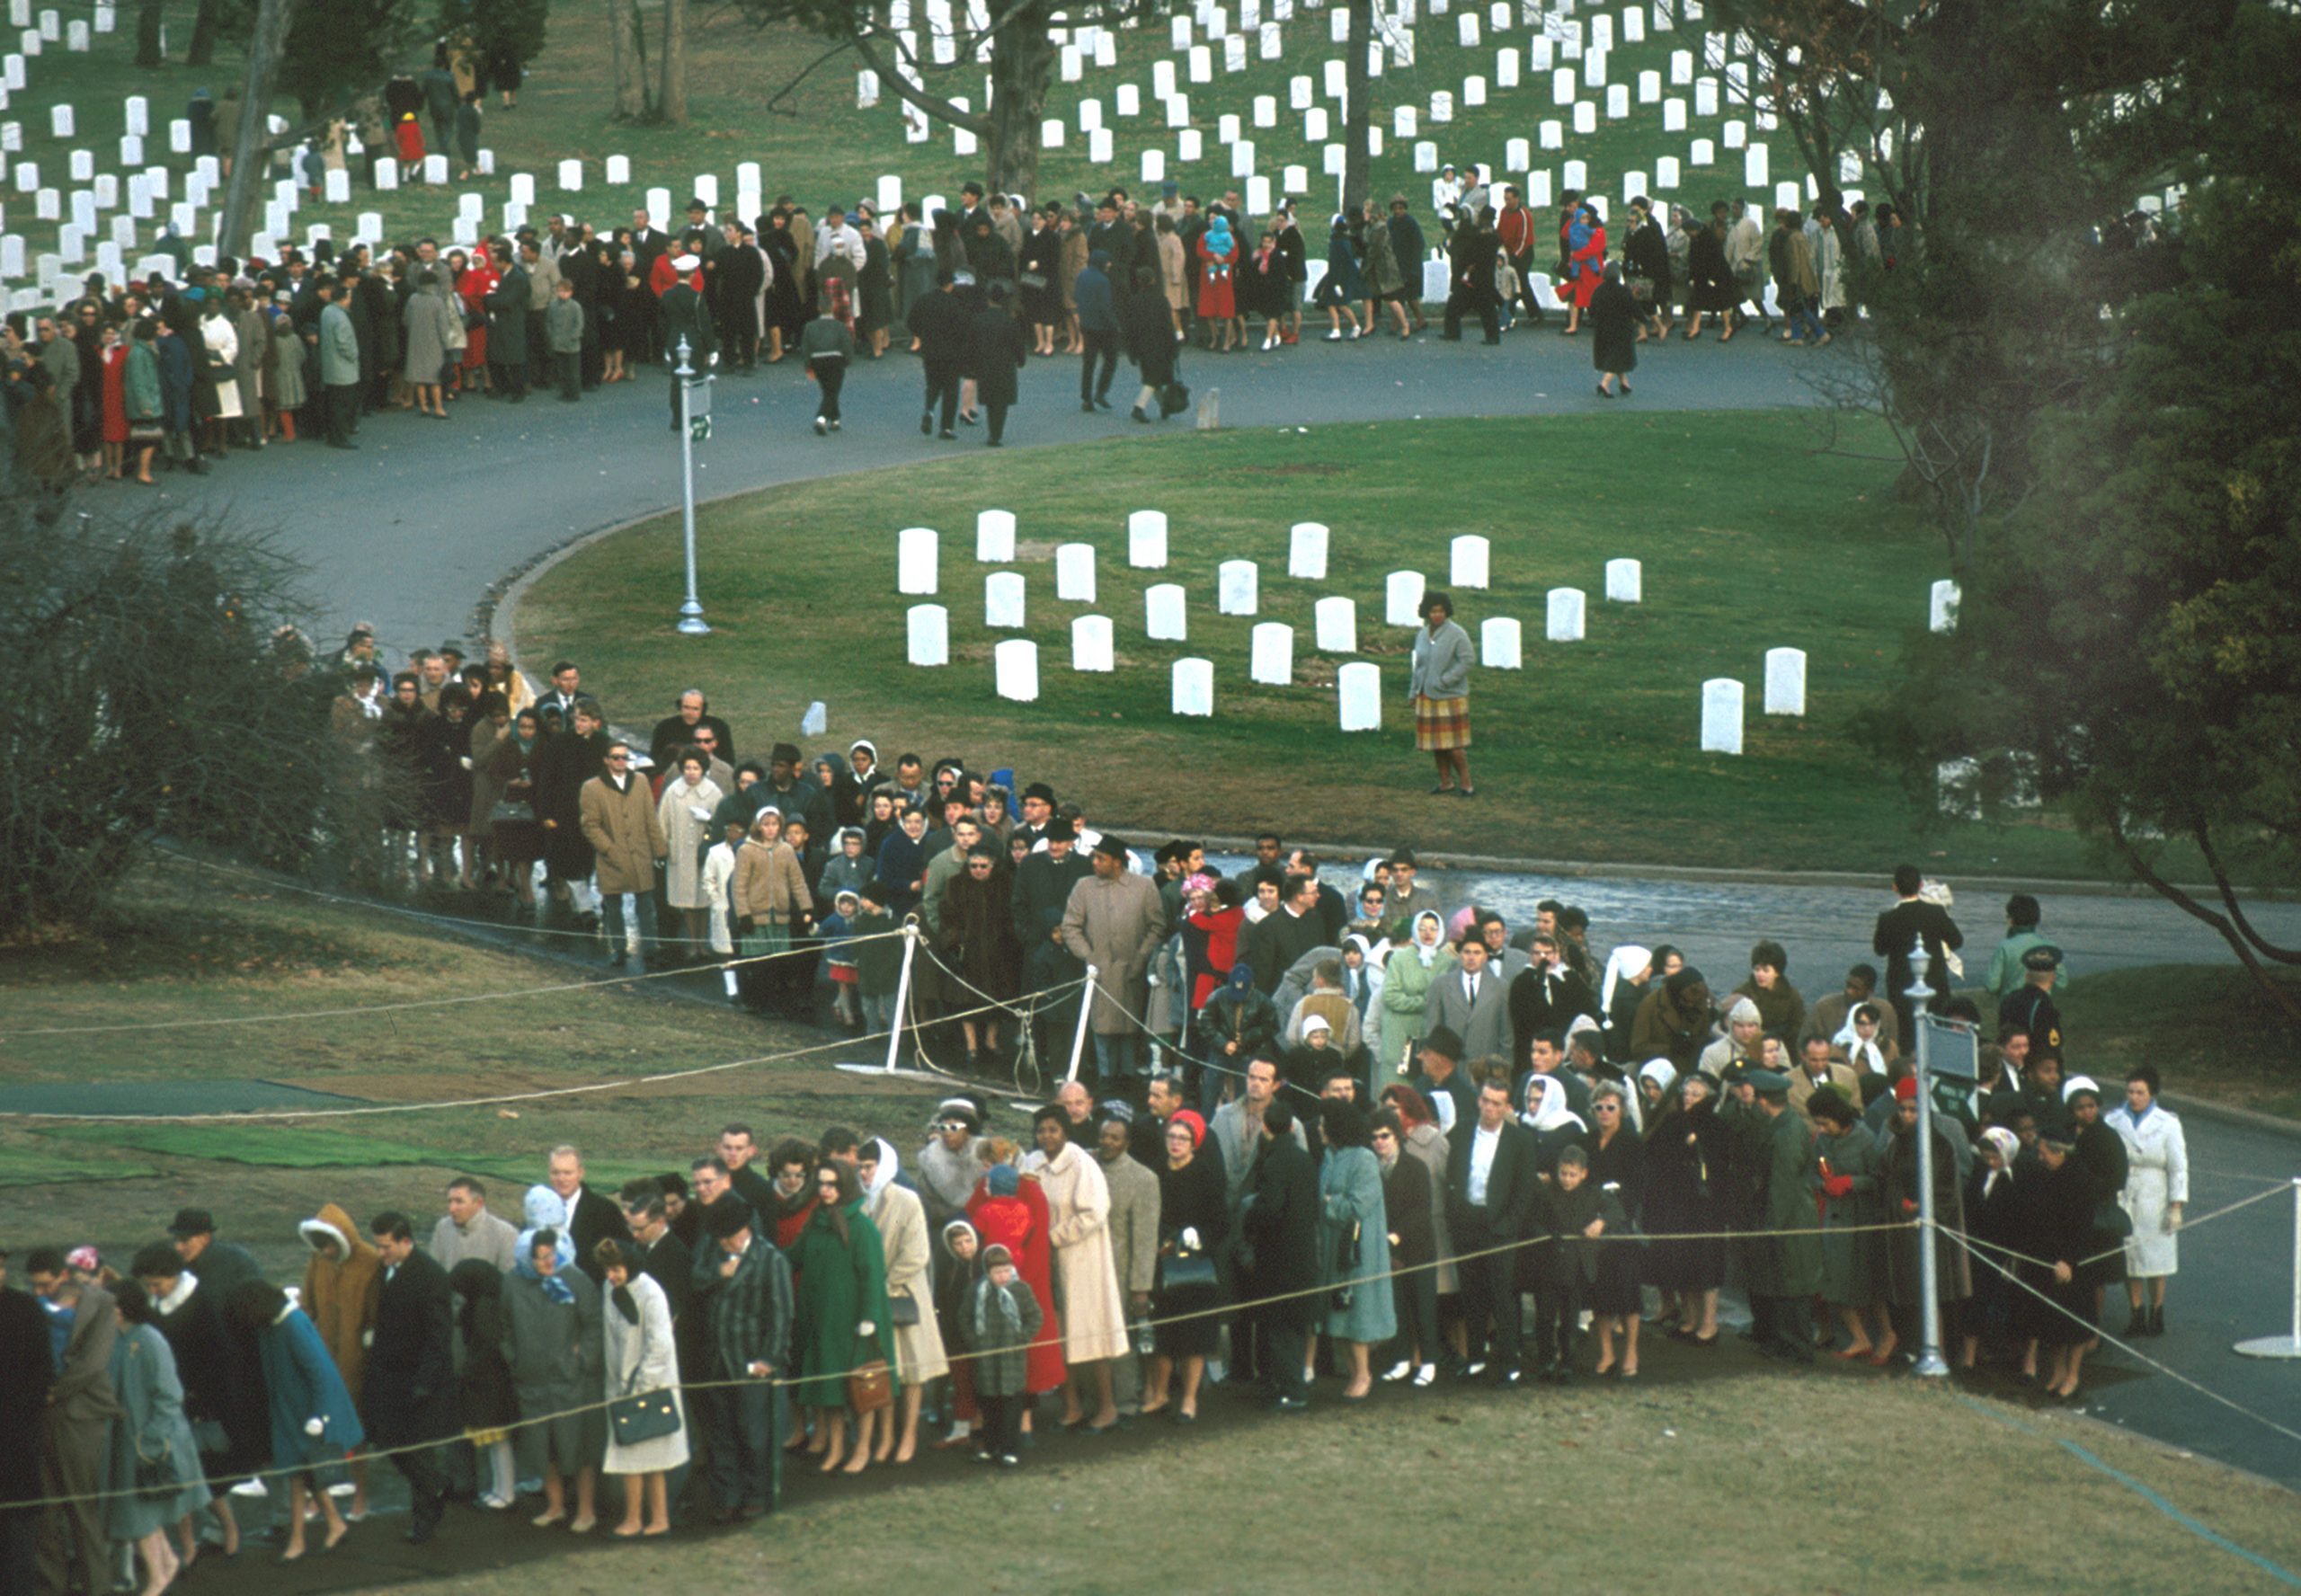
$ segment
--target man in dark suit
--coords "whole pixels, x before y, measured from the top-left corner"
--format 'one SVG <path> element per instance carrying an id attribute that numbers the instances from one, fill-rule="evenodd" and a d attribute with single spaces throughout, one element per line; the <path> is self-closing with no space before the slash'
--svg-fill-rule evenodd
<path id="1" fill-rule="evenodd" d="M 1530 1049 L 1535 1036 L 1563 1033 L 1578 1015 L 1598 1015 L 1600 1005 L 1588 982 L 1565 963 L 1557 933 L 1537 933 L 1530 944 L 1530 964 L 1511 981 L 1508 997 L 1512 1031 L 1515 1040 L 1515 1064 L 1520 1073 L 1530 1067 Z"/>
<path id="2" fill-rule="evenodd" d="M 697 731 L 715 732 L 717 740 L 713 753 L 732 766 L 736 758 L 732 731 L 723 719 L 708 712 L 706 697 L 700 688 L 690 688 L 681 693 L 675 705 L 675 714 L 656 723 L 650 738 L 649 757 L 657 768 L 671 769 L 680 749 L 694 743 Z"/>
<path id="3" fill-rule="evenodd" d="M 36 1516 L 36 1590 L 65 1592 L 75 1568 L 88 1592 L 108 1591 L 112 1571 L 103 1521 L 106 1450 L 113 1421 L 120 1413 L 110 1371 L 110 1359 L 119 1334 L 112 1296 L 96 1284 L 80 1284 L 59 1251 L 44 1246 L 31 1253 L 24 1270 L 34 1292 L 45 1304 L 43 1329 L 53 1335 L 55 1317 L 72 1316 L 58 1368 L 48 1345 L 55 1375 L 49 1388 L 38 1445 L 39 1494 L 69 1500 Z"/>
<path id="4" fill-rule="evenodd" d="M 577 1265 L 597 1283 L 604 1273 L 592 1254 L 602 1238 L 627 1242 L 630 1234 L 616 1201 L 583 1184 L 583 1160 L 577 1148 L 564 1145 L 552 1150 L 547 1160 L 547 1184 L 568 1205 L 571 1216 L 568 1233 L 575 1248 Z"/>
<path id="5" fill-rule="evenodd" d="M 1915 1049 L 1915 1010 L 1906 990 L 1912 983 L 1912 948 L 1922 937 L 1927 958 L 1926 982 L 1935 993 L 1928 1009 L 1937 1012 L 1949 997 L 1950 977 L 1943 953 L 1962 947 L 1962 935 L 1944 908 L 1920 897 L 1923 879 L 1916 866 L 1906 864 L 1897 866 L 1892 880 L 1897 903 L 1877 918 L 1872 952 L 1888 959 L 1886 985 L 1906 1049 Z"/>
<path id="6" fill-rule="evenodd" d="M 670 375 L 669 397 L 671 431 L 678 432 L 681 423 L 681 386 L 684 380 L 678 376 L 681 339 L 688 344 L 687 363 L 696 380 L 709 371 L 719 343 L 706 301 L 689 281 L 701 262 L 692 253 L 677 255 L 671 263 L 680 279 L 663 293 L 658 304 L 664 361 Z"/>
<path id="7" fill-rule="evenodd" d="M 1298 960 L 1314 948 L 1333 944 L 1327 936 L 1319 905 L 1319 887 L 1314 874 L 1288 874 L 1283 882 L 1281 908 L 1248 930 L 1244 942 L 1244 956 L 1255 971 L 1255 985 L 1266 996 L 1272 995 Z"/>
<path id="8" fill-rule="evenodd" d="M 1091 865 L 1077 852 L 1071 823 L 1058 818 L 1047 823 L 1043 838 L 1045 847 L 1028 856 L 1017 871 L 1010 900 L 1011 918 L 1022 950 L 1026 991 L 1038 994 L 1083 976 L 1083 963 L 1062 946 L 1059 934 L 1072 888 L 1093 873 Z M 1077 1016 L 1078 996 L 1068 994 L 1060 1001 L 1037 1006 L 1032 1017 L 1040 1057 L 1053 1057 L 1052 1048 L 1069 1035 Z"/>
<path id="9" fill-rule="evenodd" d="M 1236 1269 L 1242 1297 L 1262 1303 L 1240 1316 L 1259 1344 L 1261 1364 L 1280 1412 L 1299 1412 L 1310 1405 L 1304 1370 L 1307 1334 L 1321 1318 L 1318 1253 L 1320 1217 L 1316 1170 L 1309 1153 L 1298 1141 L 1292 1109 L 1283 1098 L 1274 1098 L 1263 1113 L 1260 1144 L 1240 1193 L 1239 1235 L 1245 1252 Z"/>
<path id="10" fill-rule="evenodd" d="M 411 1488 L 412 1524 L 404 1538 L 414 1545 L 431 1540 L 442 1515 L 448 1484 L 432 1445 L 454 1433 L 456 1383 L 453 1364 L 451 1294 L 445 1271 L 415 1245 L 411 1221 L 404 1213 L 388 1210 L 371 1219 L 370 1231 L 384 1267 L 362 1397 L 362 1422 L 372 1443 L 389 1453 Z"/>
<path id="11" fill-rule="evenodd" d="M 1458 1256 L 1468 1336 L 1468 1359 L 1460 1373 L 1465 1380 L 1487 1373 L 1497 1386 L 1514 1386 L 1519 1382 L 1520 1304 L 1516 1281 L 1520 1250 L 1509 1246 L 1522 1236 L 1536 1189 L 1536 1151 L 1533 1137 L 1512 1114 L 1508 1080 L 1496 1078 L 1480 1087 L 1475 1124 L 1453 1131 L 1447 1162 L 1446 1199 L 1450 1231 Z"/>

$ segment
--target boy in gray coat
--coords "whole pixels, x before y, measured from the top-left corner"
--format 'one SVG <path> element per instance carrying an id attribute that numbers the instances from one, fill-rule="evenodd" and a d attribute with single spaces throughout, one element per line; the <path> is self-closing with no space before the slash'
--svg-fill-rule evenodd
<path id="1" fill-rule="evenodd" d="M 578 403 L 581 397 L 581 369 L 585 323 L 585 309 L 573 298 L 574 285 L 562 278 L 555 286 L 554 297 L 545 313 L 545 333 L 563 402 Z"/>
<path id="2" fill-rule="evenodd" d="M 1033 1290 L 1021 1281 L 1008 1248 L 995 1244 L 983 1251 L 984 1274 L 966 1294 L 960 1329 L 965 1350 L 972 1357 L 974 1390 L 985 1414 L 977 1453 L 1011 1468 L 1019 1463 L 1021 1418 L 1027 1397 L 1027 1350 L 1042 1326 L 1043 1315 Z"/>

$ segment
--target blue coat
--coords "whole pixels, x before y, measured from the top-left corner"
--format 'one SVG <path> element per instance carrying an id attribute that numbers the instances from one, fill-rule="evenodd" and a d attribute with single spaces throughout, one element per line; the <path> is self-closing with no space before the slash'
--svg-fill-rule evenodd
<path id="1" fill-rule="evenodd" d="M 1074 280 L 1073 291 L 1081 331 L 1116 332 L 1119 329 L 1115 311 L 1111 279 L 1104 270 L 1090 264 L 1081 270 Z"/>
<path id="2" fill-rule="evenodd" d="M 169 431 L 189 431 L 192 423 L 191 398 L 195 377 L 192 359 L 188 344 L 180 334 L 171 332 L 156 340 L 160 368 L 164 425 Z"/>
<path id="3" fill-rule="evenodd" d="M 1355 1281 L 1349 1308 L 1337 1308 L 1325 1298 L 1322 1333 L 1340 1340 L 1373 1344 L 1392 1339 L 1398 1334 L 1393 1294 L 1386 1276 L 1390 1267 L 1387 1217 L 1379 1162 L 1373 1151 L 1360 1147 L 1328 1149 L 1319 1168 L 1320 1226 L 1320 1283 L 1330 1288 Z M 1355 1225 L 1359 1232 L 1355 1267 L 1345 1268 L 1342 1263 Z"/>
<path id="4" fill-rule="evenodd" d="M 298 1308 L 261 1332 L 259 1343 L 263 1376 L 270 1396 L 273 1461 L 278 1467 L 313 1466 L 339 1460 L 346 1450 L 360 1445 L 366 1438 L 351 1398 L 314 1324 Z M 324 1434 L 315 1438 L 306 1433 L 306 1423 L 315 1416 L 324 1420 Z"/>

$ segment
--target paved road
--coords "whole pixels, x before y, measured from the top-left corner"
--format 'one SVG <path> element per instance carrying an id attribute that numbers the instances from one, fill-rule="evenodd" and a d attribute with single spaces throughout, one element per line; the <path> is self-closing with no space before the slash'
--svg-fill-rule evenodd
<path id="1" fill-rule="evenodd" d="M 374 621 L 388 650 L 404 650 L 465 634 L 478 596 L 507 572 L 575 536 L 679 503 L 679 441 L 668 431 L 667 382 L 653 375 L 567 404 L 537 394 L 518 407 L 469 397 L 440 426 L 401 412 L 367 420 L 355 455 L 304 443 L 228 459 L 208 479 L 162 478 L 185 501 L 228 507 L 256 527 L 277 529 L 312 567 L 324 628 L 338 635 L 355 618 Z M 1593 393 L 1588 340 L 1526 329 L 1498 346 L 1383 340 L 1332 347 L 1315 341 L 1269 355 L 1185 356 L 1185 377 L 1198 395 L 1219 386 L 1226 427 L 1324 424 L 1435 416 L 1579 413 L 1604 406 L 1630 422 L 1637 409 L 1765 408 L 1808 402 L 1801 371 L 1818 356 L 1751 339 L 1739 350 L 1679 342 L 1647 360 L 1631 401 L 1600 402 Z M 830 439 L 813 435 L 813 390 L 791 363 L 716 384 L 714 439 L 698 448 L 697 494 L 713 498 L 792 481 L 981 451 L 979 429 L 949 444 L 918 434 L 918 363 L 896 354 L 853 374 L 844 395 L 845 428 Z M 1090 417 L 1077 409 L 1075 361 L 1035 362 L 1023 375 L 1024 402 L 1009 418 L 1009 446 L 1071 443 L 1148 431 L 1127 421 L 1133 368 L 1123 366 L 1112 412 Z"/>

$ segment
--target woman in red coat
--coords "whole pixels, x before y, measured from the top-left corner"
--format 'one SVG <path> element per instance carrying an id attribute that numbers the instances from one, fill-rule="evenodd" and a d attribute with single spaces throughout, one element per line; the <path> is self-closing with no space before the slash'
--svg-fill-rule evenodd
<path id="1" fill-rule="evenodd" d="M 1568 236 L 1574 246 L 1570 257 L 1574 271 L 1572 319 L 1577 328 L 1595 291 L 1604 280 L 1607 244 L 1605 230 L 1594 208 L 1585 205 Z"/>
<path id="2" fill-rule="evenodd" d="M 475 253 L 467 261 L 460 250 L 450 253 L 449 262 L 457 293 L 464 307 L 467 343 L 462 354 L 458 388 L 486 389 L 487 385 L 487 351 L 488 330 L 484 300 L 500 285 L 500 277 L 484 250 Z"/>
<path id="3" fill-rule="evenodd" d="M 1060 1388 L 1067 1378 L 1062 1339 L 1052 1288 L 1051 1219 L 1047 1201 L 1036 1179 L 1022 1179 L 1011 1163 L 1001 1160 L 979 1183 L 968 1206 L 968 1216 L 978 1231 L 983 1248 L 1001 1244 L 1013 1255 L 1041 1309 L 1042 1324 L 1026 1353 L 1026 1386 L 1032 1396 Z M 1005 1157 L 1012 1158 L 1013 1148 L 1005 1148 Z"/>
<path id="4" fill-rule="evenodd" d="M 129 424 L 125 407 L 124 377 L 129 350 L 117 328 L 107 325 L 102 331 L 99 358 L 102 368 L 102 437 L 105 474 L 113 481 L 122 478 L 125 446 L 129 438 Z"/>
<path id="5" fill-rule="evenodd" d="M 1208 226 L 1196 242 L 1195 250 L 1201 262 L 1200 286 L 1197 299 L 1197 314 L 1209 324 L 1209 348 L 1226 351 L 1240 341 L 1235 279 L 1240 250 L 1225 211 L 1218 206 Z"/>
<path id="6" fill-rule="evenodd" d="M 1194 1015 L 1202 1010 L 1212 995 L 1224 984 L 1236 960 L 1239 940 L 1245 927 L 1245 911 L 1237 885 L 1226 878 L 1194 887 L 1204 878 L 1195 877 L 1185 885 L 1191 909 L 1186 915 L 1186 951 L 1193 973 L 1191 1008 Z M 1191 941 L 1204 939 L 1204 951 L 1190 948 Z"/>

